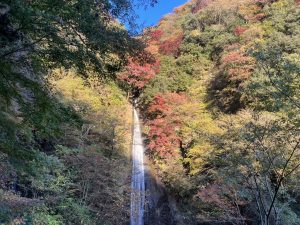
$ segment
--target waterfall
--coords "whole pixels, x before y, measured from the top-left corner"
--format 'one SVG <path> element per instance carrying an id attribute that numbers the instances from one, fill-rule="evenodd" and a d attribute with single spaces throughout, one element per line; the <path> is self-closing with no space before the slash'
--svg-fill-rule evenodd
<path id="1" fill-rule="evenodd" d="M 142 137 L 141 132 L 141 128 L 137 111 L 134 108 L 134 125 L 133 132 L 132 155 L 132 173 L 131 190 L 132 188 L 131 195 L 131 225 L 144 225 L 144 215 L 145 193 L 145 186 L 144 163 L 144 149 Z"/>

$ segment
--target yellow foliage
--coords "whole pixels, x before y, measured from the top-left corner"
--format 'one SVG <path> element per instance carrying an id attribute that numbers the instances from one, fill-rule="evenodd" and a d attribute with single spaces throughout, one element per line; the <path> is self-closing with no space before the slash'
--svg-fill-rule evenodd
<path id="1" fill-rule="evenodd" d="M 196 30 L 192 30 L 190 33 L 190 36 L 193 38 L 199 37 L 201 34 L 200 30 L 198 29 L 194 29 Z"/>
<path id="2" fill-rule="evenodd" d="M 82 128 L 83 134 L 85 129 L 91 129 L 92 133 L 96 133 L 99 135 L 115 142 L 115 148 L 121 150 L 129 157 L 130 152 L 131 118 L 131 108 L 125 96 L 123 96 L 121 91 L 116 84 L 112 82 L 99 80 L 96 76 L 92 76 L 88 79 L 84 79 L 78 76 L 74 70 L 67 71 L 63 69 L 58 69 L 53 71 L 49 78 L 49 82 L 53 87 L 54 91 L 53 91 L 60 101 L 76 110 L 83 118 L 86 121 Z M 101 143 L 99 143 L 99 147 L 101 147 Z"/>

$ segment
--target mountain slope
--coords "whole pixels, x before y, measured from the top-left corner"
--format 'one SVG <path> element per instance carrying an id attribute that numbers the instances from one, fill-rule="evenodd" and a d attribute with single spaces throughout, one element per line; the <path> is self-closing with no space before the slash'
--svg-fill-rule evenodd
<path id="1" fill-rule="evenodd" d="M 148 152 L 158 168 L 158 174 L 167 187 L 170 194 L 174 196 L 188 219 L 187 224 L 213 224 L 217 223 L 244 224 L 298 224 L 300 219 L 297 207 L 299 190 L 299 111 L 300 95 L 299 90 L 300 46 L 299 25 L 300 8 L 297 2 L 290 0 L 268 1 L 243 0 L 239 1 L 223 0 L 199 0 L 190 2 L 178 8 L 171 14 L 163 18 L 158 25 L 145 31 L 144 37 L 148 44 L 148 50 L 154 54 L 160 66 L 155 75 L 140 91 L 139 104 L 143 109 L 148 141 Z"/>

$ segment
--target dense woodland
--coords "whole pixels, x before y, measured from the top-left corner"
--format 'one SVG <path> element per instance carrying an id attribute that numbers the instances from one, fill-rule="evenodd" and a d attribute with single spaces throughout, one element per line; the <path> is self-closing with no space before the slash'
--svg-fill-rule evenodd
<path id="1" fill-rule="evenodd" d="M 164 184 L 168 193 L 177 203 L 182 223 L 192 225 L 234 224 L 239 225 L 300 225 L 300 1 L 293 0 L 192 0 L 161 19 L 157 26 L 145 29 L 142 35 L 133 36 L 121 23 L 133 21 L 134 13 L 130 0 L 95 1 L 91 0 L 3 0 L 0 5 L 0 224 L 52 225 L 77 224 L 121 225 L 129 223 L 131 116 L 130 96 L 136 100 L 144 121 L 143 127 L 148 156 L 157 169 L 157 175 Z"/>

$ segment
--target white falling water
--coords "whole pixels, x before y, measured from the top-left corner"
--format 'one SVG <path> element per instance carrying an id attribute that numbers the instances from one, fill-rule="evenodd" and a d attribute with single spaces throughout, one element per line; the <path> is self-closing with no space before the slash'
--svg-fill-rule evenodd
<path id="1" fill-rule="evenodd" d="M 144 225 L 144 214 L 145 192 L 145 188 L 144 165 L 144 150 L 139 119 L 137 111 L 134 108 L 134 130 L 133 135 L 132 158 L 133 163 L 132 168 L 132 177 L 131 186 L 132 190 L 131 195 L 131 225 Z"/>

